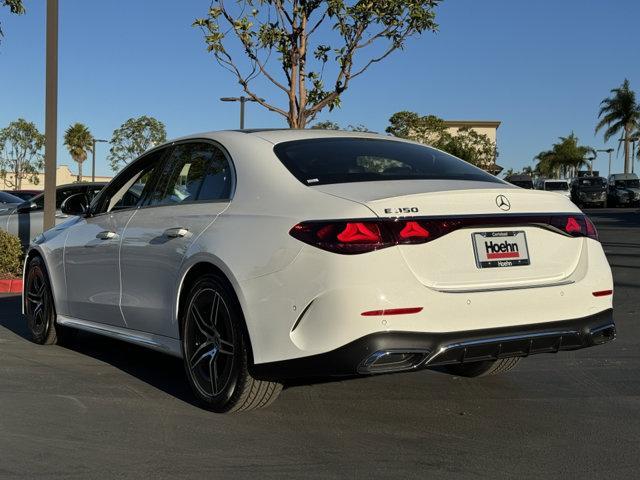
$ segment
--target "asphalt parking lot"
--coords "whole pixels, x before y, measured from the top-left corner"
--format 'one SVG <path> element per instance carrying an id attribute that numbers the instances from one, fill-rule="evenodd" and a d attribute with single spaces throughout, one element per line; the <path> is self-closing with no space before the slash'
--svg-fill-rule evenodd
<path id="1" fill-rule="evenodd" d="M 194 407 L 180 361 L 160 354 L 84 333 L 68 346 L 41 347 L 28 342 L 17 296 L 0 296 L 0 478 L 241 478 L 359 478 L 382 477 L 405 478 L 564 478 L 637 478 L 640 458 L 640 213 L 628 209 L 591 210 L 614 273 L 618 339 L 613 343 L 580 351 L 530 357 L 510 374 L 480 379 L 466 379 L 429 371 L 324 383 L 289 385 L 271 409 L 238 415 L 216 415 Z"/>

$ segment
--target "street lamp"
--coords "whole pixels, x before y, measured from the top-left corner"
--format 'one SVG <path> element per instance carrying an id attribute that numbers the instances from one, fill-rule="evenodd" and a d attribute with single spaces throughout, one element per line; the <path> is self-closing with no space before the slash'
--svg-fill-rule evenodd
<path id="1" fill-rule="evenodd" d="M 93 138 L 92 145 L 92 182 L 95 182 L 95 171 L 96 151 L 96 143 L 109 143 L 109 141 L 108 140 L 98 139 Z M 79 180 L 82 181 L 82 179 Z"/>
<path id="2" fill-rule="evenodd" d="M 604 152 L 609 154 L 609 158 L 608 173 L 609 177 L 611 174 L 611 155 L 614 150 L 613 148 L 608 148 L 610 149 L 599 149 L 595 151 L 598 152 Z"/>
<path id="3" fill-rule="evenodd" d="M 251 102 L 264 101 L 264 99 L 262 98 L 255 99 L 250 97 L 241 96 L 239 97 L 221 97 L 220 100 L 224 102 L 240 102 L 240 129 L 244 129 L 245 107 L 245 102 Z"/>

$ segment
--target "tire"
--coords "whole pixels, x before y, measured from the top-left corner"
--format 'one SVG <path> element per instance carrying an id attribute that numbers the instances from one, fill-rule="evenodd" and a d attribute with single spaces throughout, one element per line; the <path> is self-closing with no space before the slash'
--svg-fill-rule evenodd
<path id="1" fill-rule="evenodd" d="M 217 275 L 207 274 L 198 279 L 190 289 L 181 314 L 181 340 L 184 366 L 189 383 L 199 403 L 207 409 L 220 413 L 246 411 L 269 406 L 278 396 L 282 389 L 282 384 L 274 382 L 257 380 L 249 374 L 250 348 L 244 328 L 244 319 L 240 306 L 232 289 Z"/>
<path id="2" fill-rule="evenodd" d="M 46 269 L 43 261 L 39 256 L 35 256 L 29 262 L 25 278 L 25 314 L 27 322 L 27 327 L 34 342 L 43 345 L 50 345 L 58 343 L 59 340 L 56 325 L 56 315 L 50 283 Z"/>
<path id="3" fill-rule="evenodd" d="M 453 375 L 468 377 L 478 377 L 501 374 L 512 369 L 518 364 L 522 357 L 513 357 L 495 360 L 467 363 L 452 365 L 448 365 L 444 367 L 445 371 Z"/>

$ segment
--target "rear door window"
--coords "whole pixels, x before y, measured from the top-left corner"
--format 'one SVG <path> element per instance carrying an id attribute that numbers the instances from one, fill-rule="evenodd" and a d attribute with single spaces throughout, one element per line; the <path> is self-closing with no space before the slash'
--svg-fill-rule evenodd
<path id="1" fill-rule="evenodd" d="M 162 178 L 154 190 L 149 201 L 148 205 L 170 205 L 200 201 L 226 200 L 230 198 L 232 179 L 230 166 L 223 152 L 213 144 L 201 142 L 195 142 L 176 145 L 168 160 Z"/>
<path id="2" fill-rule="evenodd" d="M 328 184 L 371 181 L 432 179 L 445 180 L 471 180 L 498 183 L 504 183 L 492 175 L 458 158 L 427 146 L 394 140 L 355 138 L 326 138 L 301 140 L 279 143 L 274 148 L 274 152 L 287 169 L 301 182 L 308 186 Z"/>

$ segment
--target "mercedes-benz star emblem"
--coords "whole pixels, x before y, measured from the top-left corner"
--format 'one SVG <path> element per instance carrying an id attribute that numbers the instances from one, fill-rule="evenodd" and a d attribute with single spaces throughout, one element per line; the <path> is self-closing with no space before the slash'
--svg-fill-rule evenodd
<path id="1" fill-rule="evenodd" d="M 506 211 L 510 210 L 511 205 L 510 204 L 509 200 L 503 195 L 498 195 L 496 198 L 496 204 L 501 210 Z"/>

